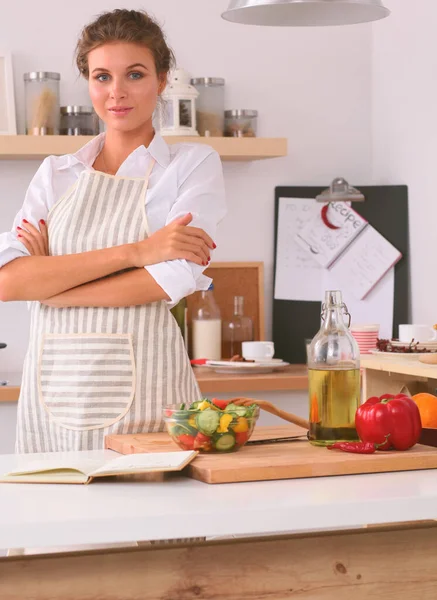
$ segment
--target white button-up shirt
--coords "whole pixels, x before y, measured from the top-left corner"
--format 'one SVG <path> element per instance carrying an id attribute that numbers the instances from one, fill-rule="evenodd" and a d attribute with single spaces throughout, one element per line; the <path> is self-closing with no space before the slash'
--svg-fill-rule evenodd
<path id="1" fill-rule="evenodd" d="M 168 146 L 160 134 L 156 133 L 148 148 L 142 145 L 135 149 L 121 165 L 116 175 L 137 178 L 146 174 L 149 161 L 153 158 L 156 162 L 150 177 L 145 206 L 150 235 L 175 219 L 189 213 L 193 215 L 192 226 L 201 227 L 215 240 L 217 226 L 226 213 L 223 173 L 219 155 L 211 147 L 201 144 L 176 144 Z M 39 219 L 47 220 L 47 215 L 53 206 L 77 180 L 83 170 L 93 170 L 92 165 L 103 146 L 105 134 L 101 133 L 74 154 L 46 157 L 31 182 L 26 194 L 22 208 L 16 216 L 11 232 L 0 234 L 0 267 L 17 258 L 29 255 L 28 249 L 18 240 L 16 228 L 24 218 L 39 229 Z M 198 290 L 206 290 L 212 280 L 201 273 L 207 268 L 182 259 L 150 265 L 145 267 L 158 284 L 170 298 L 169 305 L 173 306 L 182 298 Z"/>

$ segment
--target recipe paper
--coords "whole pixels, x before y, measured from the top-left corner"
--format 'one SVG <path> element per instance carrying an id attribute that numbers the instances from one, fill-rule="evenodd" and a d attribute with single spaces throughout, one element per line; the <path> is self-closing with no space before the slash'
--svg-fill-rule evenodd
<path id="1" fill-rule="evenodd" d="M 322 296 L 322 289 L 323 269 L 305 249 L 299 246 L 294 237 L 315 217 L 319 206 L 314 199 L 302 198 L 279 198 L 276 263 L 274 299 L 284 300 L 320 301 Z"/>

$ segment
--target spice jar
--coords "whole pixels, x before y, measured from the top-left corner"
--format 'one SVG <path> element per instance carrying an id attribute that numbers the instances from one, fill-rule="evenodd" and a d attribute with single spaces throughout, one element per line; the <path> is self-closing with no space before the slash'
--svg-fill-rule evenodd
<path id="1" fill-rule="evenodd" d="M 60 135 L 86 135 L 93 136 L 99 134 L 99 127 L 98 118 L 92 107 L 75 105 L 62 106 L 60 110 L 61 114 Z"/>
<path id="2" fill-rule="evenodd" d="M 204 77 L 191 79 L 191 84 L 196 88 L 199 93 L 196 103 L 196 121 L 198 133 L 202 136 L 210 136 L 221 137 L 224 133 L 224 88 L 225 80 L 221 78 Z"/>
<path id="3" fill-rule="evenodd" d="M 36 71 L 24 74 L 26 106 L 26 133 L 29 135 L 51 135 L 59 133 L 59 89 L 60 73 L 50 72 Z"/>
<path id="4" fill-rule="evenodd" d="M 241 109 L 225 110 L 225 137 L 256 137 L 258 111 L 255 110 Z"/>

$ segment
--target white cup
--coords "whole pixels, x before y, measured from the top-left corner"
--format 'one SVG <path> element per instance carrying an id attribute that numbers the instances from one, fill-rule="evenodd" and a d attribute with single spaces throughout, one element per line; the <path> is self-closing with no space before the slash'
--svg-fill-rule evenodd
<path id="1" fill-rule="evenodd" d="M 415 343 L 416 342 L 424 343 L 428 341 L 433 341 L 437 340 L 437 332 L 431 325 L 426 325 L 400 324 L 399 327 L 399 340 L 406 343 L 410 343 L 414 339 Z"/>
<path id="2" fill-rule="evenodd" d="M 274 355 L 274 343 L 269 341 L 252 341 L 250 342 L 242 342 L 242 355 L 245 359 L 250 360 L 263 361 L 267 361 L 272 359 Z"/>

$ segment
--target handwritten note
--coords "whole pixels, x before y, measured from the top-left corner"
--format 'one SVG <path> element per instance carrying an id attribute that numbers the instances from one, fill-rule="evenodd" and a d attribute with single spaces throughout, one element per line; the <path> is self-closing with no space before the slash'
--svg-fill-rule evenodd
<path id="1" fill-rule="evenodd" d="M 317 210 L 312 219 L 307 222 L 298 232 L 297 230 L 295 239 L 299 246 L 305 250 L 318 263 L 323 267 L 329 267 L 333 262 L 347 247 L 350 243 L 367 225 L 367 221 L 362 217 L 347 204 L 343 202 L 338 202 L 328 205 L 324 205 L 319 203 L 315 203 Z M 322 210 L 327 210 L 326 216 L 329 222 L 337 227 L 335 230 L 328 227 L 322 218 Z"/>
<path id="2" fill-rule="evenodd" d="M 320 208 L 314 199 L 288 198 L 280 198 L 279 202 L 275 286 L 274 298 L 281 300 L 321 301 L 322 295 L 322 283 L 323 269 L 306 250 L 297 244 L 295 237 L 309 222 L 313 220 Z"/>
<path id="3" fill-rule="evenodd" d="M 402 257 L 401 253 L 371 226 L 367 225 L 365 229 L 359 234 L 343 254 L 329 269 L 332 275 L 339 283 L 342 289 L 346 289 L 358 299 L 363 299 L 367 296 L 380 280 Z"/>

